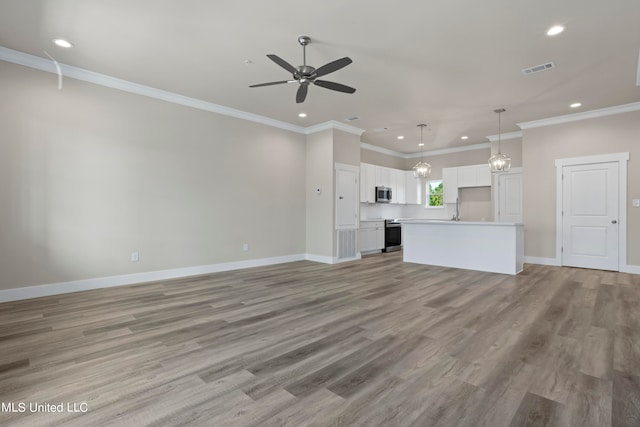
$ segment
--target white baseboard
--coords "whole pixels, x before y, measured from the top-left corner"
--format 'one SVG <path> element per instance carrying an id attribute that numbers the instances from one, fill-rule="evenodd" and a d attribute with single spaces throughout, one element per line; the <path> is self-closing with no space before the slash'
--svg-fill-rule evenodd
<path id="1" fill-rule="evenodd" d="M 361 254 L 357 252 L 356 256 L 348 258 L 338 259 L 339 258 L 334 258 L 334 264 L 336 263 L 340 263 L 353 261 L 360 260 L 361 258 Z"/>
<path id="2" fill-rule="evenodd" d="M 171 279 L 255 267 L 271 265 L 304 260 L 309 258 L 304 254 L 291 255 L 267 258 L 190 267 L 105 277 L 88 279 L 66 282 L 47 284 L 4 290 L 0 290 L 0 303 L 68 293 L 89 290 Z"/>
<path id="3" fill-rule="evenodd" d="M 633 274 L 640 274 L 640 266 L 632 265 L 625 265 L 620 268 L 620 271 L 623 272 Z"/>
<path id="4" fill-rule="evenodd" d="M 310 261 L 322 263 L 327 264 L 335 264 L 345 262 L 353 261 L 361 259 L 361 254 L 357 253 L 355 257 L 340 259 L 336 257 L 332 257 L 312 254 L 306 254 L 305 259 Z"/>
<path id="5" fill-rule="evenodd" d="M 561 261 L 554 258 L 549 258 L 533 257 L 525 256 L 525 263 L 534 264 L 553 266 L 561 266 Z M 640 266 L 632 265 L 625 265 L 620 267 L 619 271 L 621 272 L 633 274 L 640 274 Z"/>
<path id="6" fill-rule="evenodd" d="M 555 258 L 549 258 L 537 257 L 525 256 L 524 258 L 524 262 L 530 264 L 546 265 L 551 266 L 560 266 L 560 261 Z"/>

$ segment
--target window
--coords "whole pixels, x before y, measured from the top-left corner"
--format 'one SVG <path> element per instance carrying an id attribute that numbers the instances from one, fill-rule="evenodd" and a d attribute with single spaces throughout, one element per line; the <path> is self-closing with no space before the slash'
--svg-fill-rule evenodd
<path id="1" fill-rule="evenodd" d="M 443 207 L 443 184 L 442 180 L 431 180 L 427 182 L 427 202 L 426 207 Z"/>

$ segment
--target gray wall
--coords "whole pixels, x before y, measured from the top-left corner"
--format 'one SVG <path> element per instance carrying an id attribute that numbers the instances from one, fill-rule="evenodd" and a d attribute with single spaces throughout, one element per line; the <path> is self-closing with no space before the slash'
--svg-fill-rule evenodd
<path id="1" fill-rule="evenodd" d="M 306 151 L 304 135 L 134 95 L 67 78 L 60 92 L 54 75 L 0 61 L 0 138 L 0 289 L 5 289 L 90 278 L 305 253 L 305 173 Z M 131 251 L 140 251 L 141 262 L 131 263 Z M 242 252 L 242 243 L 249 243 L 249 252 Z"/>
<path id="2" fill-rule="evenodd" d="M 630 152 L 630 159 L 628 165 L 627 249 L 628 265 L 640 265 L 640 242 L 637 238 L 640 234 L 640 208 L 631 208 L 631 199 L 640 197 L 640 111 L 534 129 L 525 130 L 523 138 L 523 178 L 525 237 L 525 254 L 529 256 L 551 258 L 555 258 L 556 218 L 556 180 L 555 159 L 624 152 Z"/>
<path id="3" fill-rule="evenodd" d="M 306 216 L 306 253 L 326 257 L 332 257 L 334 250 L 333 246 L 334 224 L 334 191 L 333 130 L 329 129 L 324 131 L 308 135 L 306 145 L 307 149 L 306 156 L 306 199 L 307 203 Z M 321 190 L 320 194 L 316 193 L 317 188 Z"/>

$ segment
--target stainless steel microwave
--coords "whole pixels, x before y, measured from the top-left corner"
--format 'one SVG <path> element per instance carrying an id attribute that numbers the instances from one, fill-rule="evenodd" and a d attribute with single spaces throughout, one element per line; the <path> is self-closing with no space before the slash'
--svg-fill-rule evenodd
<path id="1" fill-rule="evenodd" d="M 390 203 L 392 199 L 392 189 L 388 187 L 377 187 L 375 188 L 376 192 L 376 203 Z"/>

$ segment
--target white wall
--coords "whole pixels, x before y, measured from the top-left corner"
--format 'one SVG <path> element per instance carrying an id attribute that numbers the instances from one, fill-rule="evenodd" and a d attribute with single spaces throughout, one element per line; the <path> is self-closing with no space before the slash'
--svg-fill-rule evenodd
<path id="1" fill-rule="evenodd" d="M 33 285 L 305 253 L 305 170 L 306 152 L 304 135 L 250 122 L 180 106 L 66 78 L 60 92 L 54 75 L 4 62 L 0 62 L 0 213 L 0 290 Z M 140 263 L 131 263 L 131 251 L 140 251 Z M 242 252 L 242 243 L 249 243 L 249 252 Z"/>

